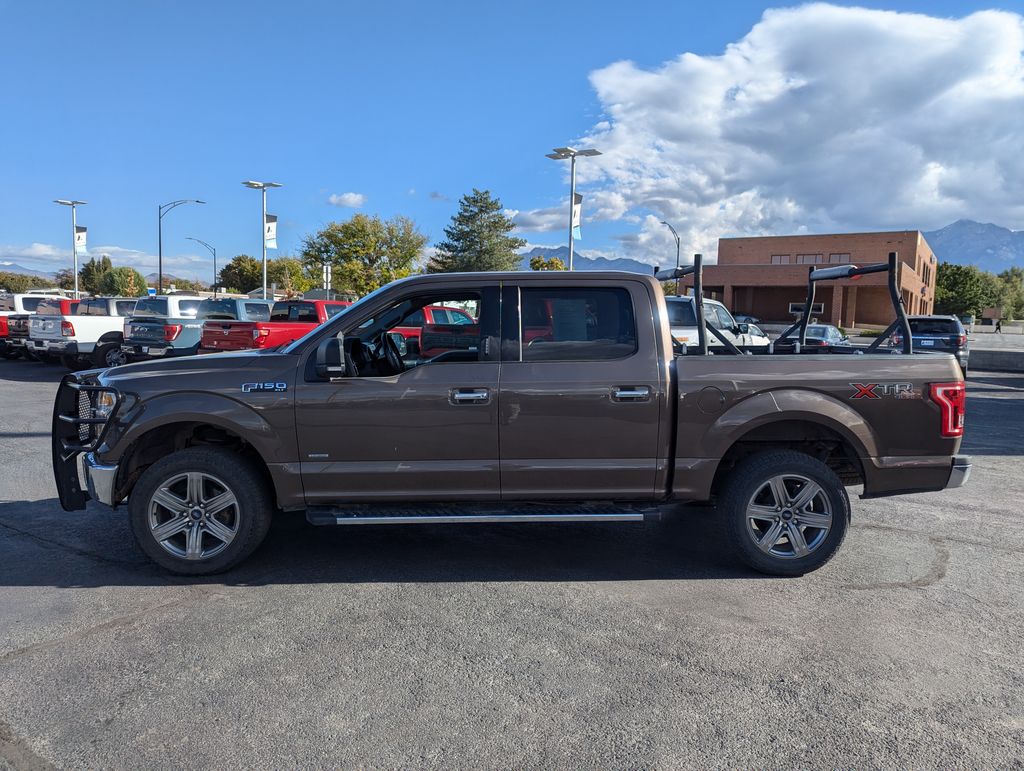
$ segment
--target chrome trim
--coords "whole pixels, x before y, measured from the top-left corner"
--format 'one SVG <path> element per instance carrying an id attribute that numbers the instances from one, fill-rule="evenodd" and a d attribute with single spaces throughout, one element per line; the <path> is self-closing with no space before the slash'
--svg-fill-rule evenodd
<path id="1" fill-rule="evenodd" d="M 94 453 L 87 453 L 82 456 L 82 470 L 85 481 L 84 487 L 88 490 L 89 498 L 113 507 L 114 487 L 118 469 L 117 465 L 104 465 L 99 462 Z"/>
<path id="2" fill-rule="evenodd" d="M 951 473 L 946 485 L 946 489 L 958 488 L 964 486 L 968 481 L 971 473 L 972 467 L 969 457 L 963 456 L 955 456 L 952 462 Z"/>

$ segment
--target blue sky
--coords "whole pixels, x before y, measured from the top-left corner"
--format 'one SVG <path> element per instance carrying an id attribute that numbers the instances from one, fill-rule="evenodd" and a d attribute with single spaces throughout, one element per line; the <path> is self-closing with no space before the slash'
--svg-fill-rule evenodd
<path id="1" fill-rule="evenodd" d="M 60 267 L 69 249 L 69 214 L 51 199 L 70 196 L 90 201 L 80 212 L 92 254 L 106 247 L 117 261 L 152 270 L 158 204 L 179 198 L 204 198 L 208 205 L 179 207 L 164 219 L 165 271 L 209 279 L 208 261 L 185 236 L 213 242 L 222 258 L 259 251 L 259 194 L 241 187 L 242 179 L 275 179 L 286 186 L 269 194 L 269 211 L 280 215 L 280 254 L 295 253 L 303 235 L 354 212 L 409 215 L 436 243 L 461 194 L 473 187 L 490 188 L 524 224 L 522 235 L 536 245 L 564 243 L 557 216 L 567 196 L 566 168 L 543 157 L 552 147 L 575 141 L 612 147 L 618 158 L 581 175 L 581 193 L 594 192 L 580 248 L 653 260 L 668 247 L 650 218 L 677 217 L 690 250 L 732 231 L 765 232 L 894 224 L 869 198 L 849 209 L 830 203 L 822 213 L 781 187 L 751 220 L 748 198 L 768 189 L 774 174 L 745 182 L 745 190 L 700 183 L 716 174 L 692 156 L 646 156 L 676 141 L 701 154 L 700 136 L 643 123 L 652 110 L 632 97 L 654 73 L 685 106 L 689 90 L 710 87 L 692 67 L 672 73 L 663 66 L 686 52 L 705 63 L 750 35 L 767 7 L 763 3 L 595 2 L 579 5 L 571 22 L 551 3 L 388 2 L 366 3 L 61 2 L 48 4 L 0 1 L 4 30 L 0 54 L 5 109 L 0 129 L 3 157 L 0 191 L 0 258 L 48 271 Z M 859 28 L 860 16 L 797 14 L 774 26 L 763 24 L 757 50 L 799 52 L 800 24 Z M 941 142 L 914 135 L 924 154 L 921 175 L 942 175 L 936 186 L 948 202 L 951 182 L 964 180 Z M 915 2 L 867 6 L 958 19 L 990 4 Z M 905 226 L 939 226 L 956 205 L 908 206 Z M 985 205 L 1005 220 L 1019 217 L 1009 189 Z M 772 136 L 741 140 L 757 156 L 776 152 Z M 359 209 L 330 205 L 329 199 L 349 192 L 363 197 Z M 693 208 L 674 208 L 671 197 L 693 198 Z M 787 73 L 802 66 L 792 54 Z M 864 17 L 871 24 L 888 24 L 882 17 Z M 1019 14 L 1020 2 L 1001 6 Z M 731 158 L 741 151 L 716 147 Z M 776 203 L 793 198 L 795 210 Z M 633 69 L 612 66 L 628 59 Z M 898 37 L 890 50 L 900 57 Z"/>

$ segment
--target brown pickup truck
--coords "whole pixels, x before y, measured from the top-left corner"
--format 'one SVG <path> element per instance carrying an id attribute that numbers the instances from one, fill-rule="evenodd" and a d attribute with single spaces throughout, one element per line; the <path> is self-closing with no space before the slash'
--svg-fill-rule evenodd
<path id="1" fill-rule="evenodd" d="M 420 275 L 381 288 L 284 348 L 141 363 L 66 376 L 58 391 L 54 410 L 53 469 L 64 509 L 82 509 L 89 498 L 113 507 L 126 500 L 131 526 L 141 548 L 164 568 L 187 575 L 225 571 L 253 552 L 266 536 L 273 511 L 302 511 L 317 525 L 510 522 L 639 521 L 679 502 L 715 501 L 726 534 L 741 559 L 760 572 L 799 575 L 825 564 L 843 542 L 851 512 L 846 487 L 862 485 L 864 498 L 962 486 L 971 466 L 958 452 L 963 430 L 965 385 L 956 359 L 946 354 L 903 354 L 888 348 L 850 351 L 800 348 L 798 336 L 766 351 L 707 354 L 705 346 L 681 347 L 672 340 L 660 280 L 638 274 L 541 272 Z M 391 329 L 431 305 L 461 308 L 476 321 L 478 335 L 450 337 L 431 358 L 405 356 Z M 544 327 L 544 335 L 528 335 L 524 318 Z"/>

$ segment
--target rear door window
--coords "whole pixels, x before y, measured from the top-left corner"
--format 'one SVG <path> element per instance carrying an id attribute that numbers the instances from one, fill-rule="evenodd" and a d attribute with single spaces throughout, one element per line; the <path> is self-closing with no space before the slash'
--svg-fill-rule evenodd
<path id="1" fill-rule="evenodd" d="M 118 316 L 126 316 L 131 315 L 136 306 L 136 301 L 132 300 L 128 300 L 124 301 L 116 301 L 115 306 L 116 312 Z"/>
<path id="2" fill-rule="evenodd" d="M 522 288 L 521 293 L 522 322 L 521 337 L 522 361 L 580 361 L 618 359 L 632 355 L 637 349 L 637 334 L 632 302 L 627 290 L 623 288 L 557 288 Z"/>

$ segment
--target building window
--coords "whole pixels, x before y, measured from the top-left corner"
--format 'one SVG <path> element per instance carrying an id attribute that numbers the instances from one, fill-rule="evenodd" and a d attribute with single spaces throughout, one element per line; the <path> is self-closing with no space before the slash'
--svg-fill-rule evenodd
<path id="1" fill-rule="evenodd" d="M 786 264 L 790 264 L 790 255 L 787 254 L 783 255 L 771 255 L 771 264 L 780 265 Z"/>
<path id="2" fill-rule="evenodd" d="M 822 254 L 800 254 L 796 256 L 796 264 L 819 264 L 823 262 Z"/>
<path id="3" fill-rule="evenodd" d="M 834 253 L 829 255 L 829 263 L 836 264 L 850 264 L 850 254 L 846 253 Z"/>

